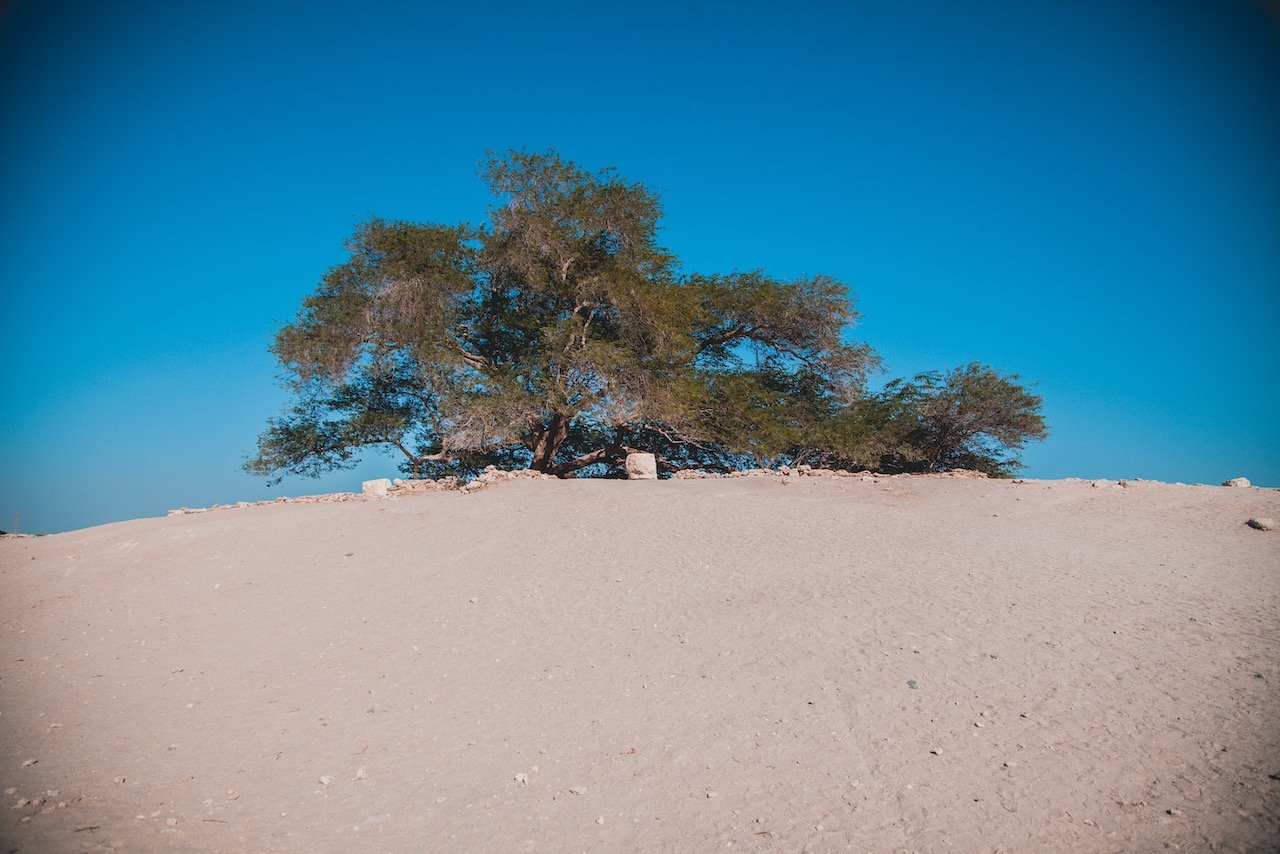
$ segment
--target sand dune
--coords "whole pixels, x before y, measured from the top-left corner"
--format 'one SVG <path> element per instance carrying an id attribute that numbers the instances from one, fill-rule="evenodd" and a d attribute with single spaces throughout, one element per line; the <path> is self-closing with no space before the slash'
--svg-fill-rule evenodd
<path id="1" fill-rule="evenodd" d="M 1024 482 L 899 477 L 875 480 L 514 481 L 470 495 L 448 492 L 387 500 L 229 509 L 0 542 L 0 777 L 3 850 L 418 851 L 618 850 L 885 851 L 1275 849 L 1280 820 L 1280 534 L 1247 528 L 1248 517 L 1280 517 L 1280 491 L 1148 483 Z"/>

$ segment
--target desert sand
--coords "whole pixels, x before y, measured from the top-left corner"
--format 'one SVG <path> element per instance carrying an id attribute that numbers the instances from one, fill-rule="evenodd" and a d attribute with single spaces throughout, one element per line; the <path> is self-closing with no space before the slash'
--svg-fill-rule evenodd
<path id="1" fill-rule="evenodd" d="M 156 850 L 239 851 L 1026 851 L 1275 850 L 1280 839 L 1280 532 L 1250 529 L 1249 517 L 1280 517 L 1280 490 L 1140 483 L 925 478 L 764 477 L 652 482 L 519 480 L 477 492 L 231 509 L 120 523 L 60 535 L 0 540 L 0 787 L 6 791 L 0 826 L 5 851 Z"/>

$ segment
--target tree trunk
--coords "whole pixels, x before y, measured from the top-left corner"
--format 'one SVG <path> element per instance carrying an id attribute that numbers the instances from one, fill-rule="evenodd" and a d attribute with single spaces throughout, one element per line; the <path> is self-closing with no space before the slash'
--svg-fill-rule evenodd
<path id="1" fill-rule="evenodd" d="M 553 469 L 555 456 L 568 434 L 568 419 L 556 412 L 547 424 L 536 429 L 533 436 L 534 440 L 532 448 L 533 456 L 529 467 L 538 472 L 550 473 Z"/>

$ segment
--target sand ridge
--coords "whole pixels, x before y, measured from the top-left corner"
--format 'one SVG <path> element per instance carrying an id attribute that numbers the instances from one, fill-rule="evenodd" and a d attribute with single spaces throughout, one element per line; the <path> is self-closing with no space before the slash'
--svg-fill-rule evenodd
<path id="1" fill-rule="evenodd" d="M 1247 528 L 1246 518 L 1280 515 L 1280 491 L 1138 483 L 900 478 L 756 478 L 645 482 L 520 480 L 474 494 L 443 492 L 383 501 L 283 504 L 126 522 L 56 536 L 0 540 L 0 786 L 8 790 L 0 827 L 7 851 L 73 851 L 109 847 L 224 851 L 471 850 L 1136 850 L 1166 846 L 1258 851 L 1280 839 L 1280 535 Z"/>

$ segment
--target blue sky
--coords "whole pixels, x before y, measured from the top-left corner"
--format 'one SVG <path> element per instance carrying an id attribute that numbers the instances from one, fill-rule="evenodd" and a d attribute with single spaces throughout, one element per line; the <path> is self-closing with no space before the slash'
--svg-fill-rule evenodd
<path id="1" fill-rule="evenodd" d="M 374 454 L 359 470 L 272 487 L 238 470 L 266 421 L 287 402 L 266 346 L 328 266 L 343 260 L 343 239 L 368 215 L 440 222 L 481 221 L 489 200 L 475 170 L 486 150 L 553 148 L 590 169 L 610 165 L 658 190 L 665 203 L 664 243 L 698 272 L 761 268 L 781 277 L 825 273 L 851 284 L 864 317 L 853 336 L 874 345 L 892 377 L 980 360 L 1035 384 L 1054 435 L 1025 454 L 1027 477 L 1134 477 L 1208 483 L 1239 475 L 1280 487 L 1280 23 L 1249 0 L 806 3 L 405 3 L 73 2 L 17 0 L 0 17 L 0 366 L 0 529 L 55 531 L 219 502 L 355 488 L 363 478 L 393 474 L 394 460 Z"/>

